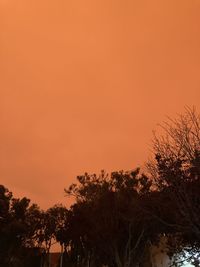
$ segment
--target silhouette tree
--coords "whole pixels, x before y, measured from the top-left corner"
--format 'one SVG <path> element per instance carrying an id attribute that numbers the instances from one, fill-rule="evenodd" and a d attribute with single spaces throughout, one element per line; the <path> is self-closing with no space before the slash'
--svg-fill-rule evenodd
<path id="1" fill-rule="evenodd" d="M 87 262 L 87 266 L 100 266 L 104 264 L 117 267 L 132 266 L 141 262 L 143 256 L 149 245 L 151 240 L 155 238 L 154 233 L 158 231 L 152 224 L 152 219 L 141 207 L 142 200 L 146 195 L 150 193 L 151 181 L 145 176 L 140 174 L 138 168 L 134 171 L 128 172 L 113 172 L 110 176 L 103 171 L 99 176 L 86 174 L 77 178 L 79 183 L 71 185 L 65 192 L 76 197 L 77 201 L 71 208 L 71 218 L 69 218 L 69 231 L 71 235 L 71 244 L 72 254 L 78 255 L 79 264 L 84 267 Z"/>
<path id="2" fill-rule="evenodd" d="M 163 134 L 159 136 L 154 135 L 153 146 L 155 160 L 148 162 L 147 167 L 154 181 L 154 186 L 158 188 L 160 192 L 160 194 L 167 195 L 169 216 L 162 217 L 163 213 L 158 216 L 165 223 L 171 225 L 171 230 L 173 227 L 173 237 L 170 244 L 174 251 L 180 251 L 185 247 L 189 248 L 193 251 L 199 251 L 200 247 L 200 118 L 194 109 L 187 108 L 184 114 L 180 115 L 175 119 L 169 119 L 161 125 Z M 161 201 L 161 206 L 166 204 Z"/>

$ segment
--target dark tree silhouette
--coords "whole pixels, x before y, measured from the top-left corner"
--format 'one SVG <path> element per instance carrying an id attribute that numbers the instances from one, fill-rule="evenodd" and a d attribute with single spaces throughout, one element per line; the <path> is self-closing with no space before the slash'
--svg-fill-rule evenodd
<path id="1" fill-rule="evenodd" d="M 35 248 L 33 251 L 35 240 L 35 235 L 38 228 L 37 221 L 38 223 L 38 212 L 36 217 L 35 211 L 39 208 L 35 205 L 30 205 L 30 200 L 26 198 L 18 199 L 13 198 L 12 193 L 8 191 L 5 187 L 1 185 L 0 188 L 0 238 L 0 266 L 31 266 L 31 263 L 26 261 L 28 257 L 30 261 L 30 258 L 40 252 Z"/>
<path id="2" fill-rule="evenodd" d="M 49 255 L 52 244 L 58 242 L 62 248 L 60 263 L 69 267 L 101 267 L 105 265 L 109 267 L 144 267 L 145 258 L 147 258 L 152 245 L 158 244 L 162 237 L 167 238 L 168 252 L 174 259 L 173 266 L 177 266 L 180 259 L 175 256 L 181 253 L 185 258 L 190 251 L 190 260 L 194 266 L 198 266 L 200 251 L 200 118 L 194 109 L 187 108 L 185 113 L 174 119 L 170 119 L 161 125 L 162 135 L 154 135 L 153 144 L 153 151 L 154 159 L 147 163 L 148 175 L 142 174 L 139 169 L 125 172 L 121 171 L 113 172 L 109 175 L 103 170 L 99 175 L 86 173 L 77 177 L 77 183 L 72 185 L 65 191 L 67 195 L 75 197 L 75 203 L 68 209 L 61 205 L 56 205 L 45 211 L 41 210 L 36 204 L 32 204 L 26 197 L 19 199 L 14 198 L 11 192 L 0 184 L 0 267 L 35 267 L 41 265 L 40 257 L 44 255 L 46 265 L 50 267 Z M 145 266 L 151 266 L 149 261 Z"/>
<path id="3" fill-rule="evenodd" d="M 200 250 L 200 118 L 194 109 L 187 108 L 184 114 L 180 115 L 175 119 L 170 119 L 161 125 L 163 132 L 163 134 L 159 136 L 154 135 L 153 146 L 155 160 L 148 162 L 147 166 L 155 185 L 158 189 L 160 195 L 167 195 L 168 211 L 171 216 L 164 216 L 163 213 L 158 216 L 166 224 L 170 225 L 173 232 L 173 236 L 170 240 L 170 246 L 177 252 L 186 248 L 196 253 Z M 166 204 L 161 201 L 161 207 Z"/>
<path id="4" fill-rule="evenodd" d="M 76 197 L 77 201 L 71 208 L 71 217 L 69 221 L 69 231 L 71 234 L 71 243 L 72 253 L 79 256 L 79 265 L 84 266 L 87 261 L 88 266 L 101 266 L 103 263 L 109 266 L 124 267 L 135 266 L 141 262 L 144 255 L 151 242 L 154 238 L 158 231 L 152 223 L 152 217 L 144 211 L 141 204 L 144 197 L 150 193 L 151 181 L 145 176 L 140 174 L 138 168 L 134 171 L 128 172 L 113 172 L 110 176 L 103 171 L 98 175 L 90 175 L 86 174 L 82 176 L 78 176 L 78 184 L 73 184 L 65 191 L 68 195 L 72 195 Z"/>

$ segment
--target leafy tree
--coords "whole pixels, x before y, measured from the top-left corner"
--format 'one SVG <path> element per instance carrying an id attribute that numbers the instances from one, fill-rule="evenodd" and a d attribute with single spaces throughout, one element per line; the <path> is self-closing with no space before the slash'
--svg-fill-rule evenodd
<path id="1" fill-rule="evenodd" d="M 36 248 L 36 234 L 39 230 L 41 226 L 40 223 L 40 210 L 36 204 L 30 205 L 30 200 L 26 198 L 18 199 L 13 198 L 12 193 L 2 185 L 0 187 L 0 215 L 1 213 L 0 222 L 0 266 L 27 266 L 31 266 L 30 258 L 37 254 L 39 255 L 39 249 Z M 30 261 L 26 261 L 28 257 Z"/>
<path id="2" fill-rule="evenodd" d="M 154 185 L 158 190 L 160 195 L 167 195 L 168 211 L 170 216 L 164 216 L 165 209 L 163 208 L 163 212 L 158 217 L 166 224 L 172 225 L 170 231 L 174 231 L 171 246 L 174 250 L 174 252 L 181 251 L 186 247 L 192 251 L 199 251 L 200 245 L 200 118 L 194 109 L 187 108 L 184 114 L 180 115 L 175 119 L 169 119 L 161 125 L 162 133 L 160 136 L 154 136 L 153 145 L 155 160 L 148 162 L 147 166 L 150 174 L 154 181 Z M 166 203 L 160 202 L 161 207 L 165 207 Z"/>
<path id="3" fill-rule="evenodd" d="M 149 214 L 145 213 L 141 207 L 142 200 L 150 191 L 151 183 L 147 177 L 139 173 L 139 168 L 134 171 L 128 172 L 113 172 L 110 176 L 103 171 L 99 176 L 86 174 L 82 176 L 77 177 L 79 183 L 71 185 L 68 190 L 65 190 L 67 194 L 75 196 L 77 201 L 71 209 L 71 218 L 69 218 L 69 224 L 68 228 L 70 233 L 72 254 L 79 255 L 79 263 L 83 265 L 87 262 L 88 266 L 92 265 L 97 266 L 104 264 L 109 266 L 128 267 L 140 262 L 146 250 L 154 236 L 151 220 Z"/>
<path id="4" fill-rule="evenodd" d="M 49 259 L 49 254 L 52 244 L 58 242 L 62 245 L 66 241 L 65 228 L 66 228 L 68 211 L 63 205 L 56 205 L 50 208 L 46 211 L 42 211 L 36 204 L 30 204 L 30 200 L 26 198 L 14 198 L 11 192 L 2 185 L 0 185 L 0 267 L 10 266 L 21 267 L 28 267 L 34 265 L 35 259 L 36 262 L 40 261 L 41 256 L 45 256 L 45 251 L 47 256 L 43 259 L 43 263 L 50 264 Z"/>

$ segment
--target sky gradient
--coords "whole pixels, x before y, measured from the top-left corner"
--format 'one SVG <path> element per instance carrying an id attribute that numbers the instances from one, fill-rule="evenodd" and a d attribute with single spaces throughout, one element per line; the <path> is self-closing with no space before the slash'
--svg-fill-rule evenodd
<path id="1" fill-rule="evenodd" d="M 200 0 L 40 0 L 0 0 L 0 169 L 0 183 L 5 185 L 18 196 L 27 196 L 44 208 L 59 202 L 65 203 L 69 200 L 64 197 L 63 189 L 76 180 L 76 176 L 86 172 L 98 172 L 102 169 L 110 170 L 129 170 L 141 165 L 148 156 L 152 131 L 158 123 L 163 121 L 166 115 L 172 116 L 183 111 L 186 105 L 195 106 L 200 113 Z"/>

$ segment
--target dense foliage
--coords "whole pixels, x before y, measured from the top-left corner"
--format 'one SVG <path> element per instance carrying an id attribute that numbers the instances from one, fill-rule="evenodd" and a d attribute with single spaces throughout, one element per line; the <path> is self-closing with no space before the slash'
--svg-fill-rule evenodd
<path id="1" fill-rule="evenodd" d="M 15 199 L 10 191 L 1 184 L 0 189 L 0 267 L 42 266 L 49 263 L 49 255 L 52 244 L 58 242 L 61 246 L 63 251 L 60 261 L 60 265 L 65 266 L 96 267 L 100 266 L 117 267 L 135 267 L 150 266 L 148 259 L 151 246 L 158 243 L 163 236 L 167 239 L 168 254 L 173 256 L 173 266 L 179 266 L 180 257 L 175 256 L 182 254 L 182 260 L 189 256 L 195 267 L 199 266 L 200 236 L 200 120 L 195 111 L 188 109 L 185 114 L 174 120 L 170 120 L 162 125 L 165 135 L 155 136 L 153 142 L 154 158 L 147 163 L 148 170 L 145 175 L 138 169 L 126 172 L 120 171 L 107 174 L 104 170 L 98 175 L 94 174 L 90 175 L 86 173 L 77 177 L 77 183 L 64 190 L 67 195 L 75 197 L 75 203 L 68 209 L 61 205 L 56 205 L 43 212 L 36 204 L 31 204 L 28 198 Z"/>

